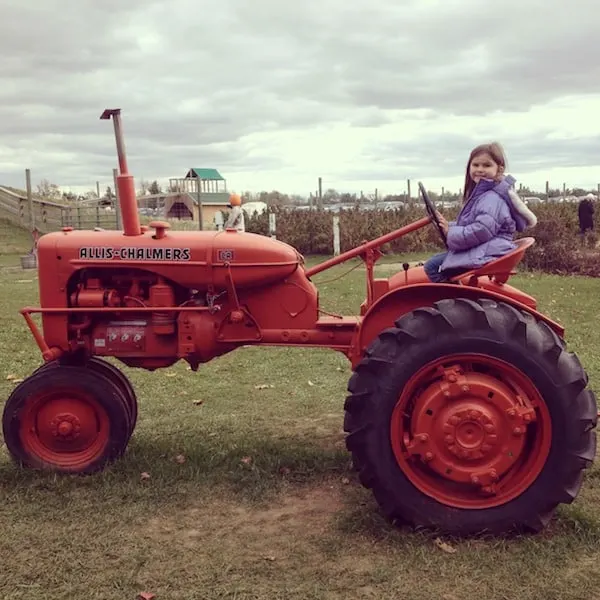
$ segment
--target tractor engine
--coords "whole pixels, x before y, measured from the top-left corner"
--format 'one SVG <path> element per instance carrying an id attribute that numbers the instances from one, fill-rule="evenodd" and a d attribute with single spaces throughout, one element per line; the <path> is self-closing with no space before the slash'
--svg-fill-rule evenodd
<path id="1" fill-rule="evenodd" d="M 194 367 L 214 356 L 215 327 L 205 298 L 196 290 L 186 289 L 151 273 L 137 272 L 117 272 L 86 272 L 81 274 L 69 292 L 69 306 L 78 309 L 87 309 L 72 314 L 69 324 L 69 342 L 74 349 L 82 349 L 88 353 L 100 356 L 113 356 L 131 366 L 153 369 L 168 366 L 183 357 Z M 199 307 L 192 311 L 184 307 Z M 176 312 L 173 307 L 180 309 Z"/>

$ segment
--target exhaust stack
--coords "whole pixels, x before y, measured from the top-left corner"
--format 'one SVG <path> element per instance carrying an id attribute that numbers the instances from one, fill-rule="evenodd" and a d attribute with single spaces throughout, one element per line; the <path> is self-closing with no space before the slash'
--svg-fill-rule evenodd
<path id="1" fill-rule="evenodd" d="M 99 118 L 103 120 L 109 120 L 112 116 L 115 134 L 119 167 L 119 172 L 117 179 L 118 194 L 124 233 L 127 236 L 134 236 L 141 235 L 141 230 L 133 175 L 129 175 L 127 165 L 124 141 L 122 131 L 120 114 L 122 109 L 106 109 Z"/>

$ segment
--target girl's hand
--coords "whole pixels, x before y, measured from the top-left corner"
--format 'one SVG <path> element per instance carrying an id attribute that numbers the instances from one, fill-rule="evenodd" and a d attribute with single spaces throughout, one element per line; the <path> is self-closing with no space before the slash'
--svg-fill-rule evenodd
<path id="1" fill-rule="evenodd" d="M 445 235 L 449 234 L 448 233 L 449 225 L 447 221 L 442 214 L 437 211 L 436 210 L 436 215 L 439 221 L 441 228 Z"/>

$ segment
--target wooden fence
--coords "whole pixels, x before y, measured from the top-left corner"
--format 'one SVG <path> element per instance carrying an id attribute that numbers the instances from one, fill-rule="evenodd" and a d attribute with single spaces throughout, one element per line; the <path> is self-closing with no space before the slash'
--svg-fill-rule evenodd
<path id="1" fill-rule="evenodd" d="M 106 229 L 117 229 L 118 219 L 116 211 L 108 211 L 100 206 L 81 207 L 77 206 L 69 206 L 34 198 L 29 199 L 6 188 L 0 187 L 0 216 L 31 231 L 36 227 L 42 234 L 58 230 L 62 227 L 69 226 L 79 229 L 92 229 L 97 226 Z"/>

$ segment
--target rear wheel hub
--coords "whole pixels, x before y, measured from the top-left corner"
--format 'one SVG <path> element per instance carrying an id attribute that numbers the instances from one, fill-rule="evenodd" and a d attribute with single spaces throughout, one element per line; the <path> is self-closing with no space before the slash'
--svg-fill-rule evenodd
<path id="1" fill-rule="evenodd" d="M 429 370 L 428 381 L 414 381 L 412 400 L 411 416 L 407 427 L 406 412 L 402 424 L 397 421 L 399 414 L 397 409 L 392 422 L 402 429 L 402 457 L 398 453 L 400 447 L 394 443 L 394 449 L 400 462 L 410 466 L 411 477 L 416 478 L 430 494 L 458 506 L 468 503 L 481 501 L 499 494 L 499 485 L 528 454 L 527 435 L 528 427 L 536 421 L 535 401 L 525 395 L 522 389 L 512 384 L 508 372 L 473 368 L 473 362 L 459 363 L 452 366 L 438 366 Z M 515 481 L 518 488 L 524 481 Z M 407 401 L 406 390 L 401 397 Z"/>

